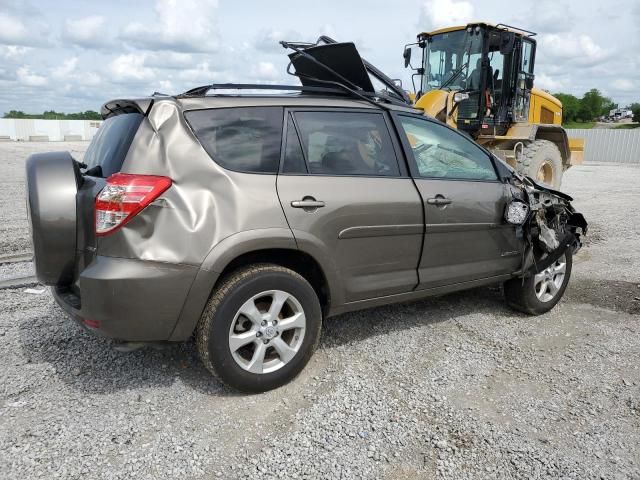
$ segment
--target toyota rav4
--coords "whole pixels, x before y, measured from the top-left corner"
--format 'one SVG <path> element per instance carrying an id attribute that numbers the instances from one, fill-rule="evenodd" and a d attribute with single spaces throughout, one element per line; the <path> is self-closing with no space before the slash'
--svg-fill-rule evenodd
<path id="1" fill-rule="evenodd" d="M 491 284 L 502 284 L 508 305 L 532 315 L 547 312 L 561 299 L 571 274 L 573 256 L 587 223 L 570 205 L 571 198 L 521 176 L 466 136 L 410 107 L 399 88 L 358 57 L 353 44 L 293 46 L 292 61 L 302 82 L 302 87 L 270 87 L 210 84 L 181 95 L 112 100 L 101 108 L 105 120 L 80 163 L 66 153 L 33 154 L 26 163 L 29 211 L 37 277 L 51 287 L 57 303 L 74 319 L 91 331 L 125 342 L 185 341 L 194 335 L 204 365 L 224 383 L 241 391 L 258 392 L 284 385 L 301 371 L 318 345 L 323 318 L 351 311 Z M 386 91 L 376 91 L 365 81 L 373 73 L 386 82 Z M 345 71 L 331 60 L 340 47 L 340 58 L 356 54 Z M 263 90 L 254 95 L 244 92 L 247 88 Z"/>

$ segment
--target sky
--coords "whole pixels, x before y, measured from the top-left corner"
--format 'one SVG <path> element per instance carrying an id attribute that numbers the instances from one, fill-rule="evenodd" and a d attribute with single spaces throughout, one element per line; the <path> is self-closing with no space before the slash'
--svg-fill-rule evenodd
<path id="1" fill-rule="evenodd" d="M 513 25 L 537 32 L 536 86 L 554 92 L 567 92 L 578 96 L 595 87 L 622 106 L 640 100 L 640 1 L 560 0 L 386 0 L 326 0 L 309 2 L 241 0 L 162 0 L 56 1 L 0 0 L 0 114 L 13 109 L 36 114 L 51 109 L 64 112 L 98 110 L 107 99 L 145 96 L 157 91 L 173 95 L 206 83 L 298 83 L 285 73 L 288 59 L 278 40 L 313 41 L 323 33 L 340 41 L 354 41 L 362 56 L 410 89 L 409 72 L 403 68 L 402 52 L 405 44 L 413 42 L 418 32 L 480 20 Z"/>

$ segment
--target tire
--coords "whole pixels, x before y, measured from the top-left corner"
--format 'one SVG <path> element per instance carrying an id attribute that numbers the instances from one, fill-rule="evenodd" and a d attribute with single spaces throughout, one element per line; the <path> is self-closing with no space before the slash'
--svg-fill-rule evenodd
<path id="1" fill-rule="evenodd" d="M 514 278 L 504 283 L 504 293 L 507 304 L 512 308 L 518 311 L 531 315 L 540 315 L 549 311 L 557 304 L 562 297 L 569 281 L 572 269 L 572 255 L 569 248 L 562 257 L 548 268 L 539 274 L 527 277 L 523 280 L 522 278 Z M 562 263 L 564 259 L 564 272 L 562 280 L 554 283 L 554 288 L 555 292 L 551 296 L 551 288 L 547 289 L 547 295 L 539 295 L 541 283 L 540 281 L 544 276 L 543 274 L 551 269 L 557 268 L 558 263 Z"/>
<path id="2" fill-rule="evenodd" d="M 560 188 L 564 169 L 561 154 L 557 146 L 551 141 L 539 139 L 525 146 L 523 153 L 517 160 L 517 170 L 521 173 L 534 179 L 542 182 L 555 189 Z M 543 172 L 543 178 L 539 175 Z"/>
<path id="3" fill-rule="evenodd" d="M 312 286 L 298 273 L 280 266 L 268 264 L 260 264 L 240 269 L 230 274 L 214 291 L 200 319 L 196 333 L 197 348 L 201 359 L 207 369 L 223 383 L 229 387 L 243 392 L 252 393 L 264 392 L 284 385 L 297 376 L 309 361 L 319 342 L 322 319 L 321 306 L 317 295 Z M 275 314 L 269 311 L 273 307 Z"/>

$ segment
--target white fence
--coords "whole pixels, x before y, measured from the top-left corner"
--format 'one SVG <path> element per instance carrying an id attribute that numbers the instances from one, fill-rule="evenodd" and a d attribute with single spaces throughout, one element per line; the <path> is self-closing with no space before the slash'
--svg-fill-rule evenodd
<path id="1" fill-rule="evenodd" d="M 91 140 L 103 121 L 87 120 L 50 120 L 28 119 L 0 119 L 0 140 L 29 141 L 74 141 Z"/>
<path id="2" fill-rule="evenodd" d="M 585 163 L 594 162 L 629 163 L 640 164 L 640 128 L 635 129 L 572 129 L 567 131 L 568 137 L 573 137 L 584 138 L 585 142 L 584 151 L 584 159 Z"/>

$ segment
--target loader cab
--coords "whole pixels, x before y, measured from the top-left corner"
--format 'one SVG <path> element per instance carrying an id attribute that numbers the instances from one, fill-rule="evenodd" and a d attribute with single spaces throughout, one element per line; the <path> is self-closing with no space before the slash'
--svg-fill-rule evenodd
<path id="1" fill-rule="evenodd" d="M 411 65 L 412 50 L 421 55 L 421 65 L 414 69 L 414 80 L 419 79 L 416 102 L 417 106 L 435 104 L 431 100 L 445 91 L 447 98 L 445 111 L 433 112 L 426 108 L 427 112 L 448 123 L 454 123 L 458 129 L 465 131 L 475 138 L 480 134 L 503 135 L 514 122 L 527 122 L 530 96 L 533 85 L 536 42 L 532 39 L 534 33 L 506 26 L 478 23 L 418 34 L 418 42 L 407 46 L 404 56 L 406 65 Z"/>

